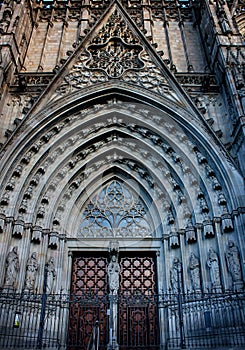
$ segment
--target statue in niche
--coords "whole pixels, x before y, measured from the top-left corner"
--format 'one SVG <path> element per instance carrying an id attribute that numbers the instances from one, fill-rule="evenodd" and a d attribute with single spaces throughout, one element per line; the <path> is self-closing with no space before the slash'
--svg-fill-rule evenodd
<path id="1" fill-rule="evenodd" d="M 54 261 L 54 257 L 50 257 L 50 258 L 47 264 L 46 265 L 46 293 L 48 294 L 52 294 L 54 289 L 54 284 L 56 276 L 56 271 Z"/>
<path id="2" fill-rule="evenodd" d="M 38 268 L 37 253 L 35 252 L 33 252 L 29 258 L 27 262 L 26 272 L 25 285 L 25 289 L 29 291 L 33 291 L 35 286 L 36 277 Z"/>
<path id="3" fill-rule="evenodd" d="M 207 104 L 203 96 L 201 95 L 200 95 L 196 97 L 195 102 L 197 107 L 201 112 L 201 113 L 205 114 L 207 110 Z"/>
<path id="4" fill-rule="evenodd" d="M 5 32 L 7 32 L 9 26 L 11 21 L 12 14 L 10 10 L 8 9 L 6 9 L 3 14 L 2 19 L 0 21 L 0 33 L 3 34 Z"/>
<path id="5" fill-rule="evenodd" d="M 117 294 L 117 292 L 119 288 L 119 277 L 120 267 L 118 261 L 117 255 L 115 254 L 113 254 L 111 258 L 111 260 L 108 266 L 108 273 L 109 283 L 110 293 L 115 294 Z"/>
<path id="6" fill-rule="evenodd" d="M 212 249 L 214 248 L 210 248 L 208 254 L 207 265 L 209 269 L 210 273 L 210 277 L 213 291 L 217 292 L 221 292 L 221 280 L 219 264 L 219 259 L 217 253 Z"/>
<path id="7" fill-rule="evenodd" d="M 6 267 L 5 282 L 5 286 L 13 287 L 16 281 L 17 276 L 19 272 L 20 267 L 19 264 L 19 259 L 17 251 L 18 251 L 18 248 L 16 246 L 8 253 L 6 261 Z"/>
<path id="8" fill-rule="evenodd" d="M 191 282 L 194 292 L 200 292 L 201 290 L 200 265 L 199 259 L 193 254 L 195 253 L 191 253 L 189 263 L 189 267 L 191 278 Z"/>
<path id="9" fill-rule="evenodd" d="M 228 34 L 232 33 L 231 27 L 230 26 L 229 21 L 225 12 L 224 6 L 225 2 L 224 1 L 216 0 L 216 12 L 218 17 L 218 21 L 223 34 Z"/>
<path id="10" fill-rule="evenodd" d="M 237 247 L 234 243 L 233 241 L 229 240 L 228 243 L 228 247 L 225 254 L 228 270 L 231 275 L 233 283 L 236 284 L 238 284 L 237 283 L 241 285 L 241 287 L 243 286 L 242 277 L 242 271 L 241 264 L 240 255 L 239 251 Z"/>
<path id="11" fill-rule="evenodd" d="M 224 10 L 220 11 L 219 17 L 219 21 L 218 21 L 220 25 L 220 27 L 222 31 L 222 33 L 226 35 L 232 33 L 231 27 L 230 26 L 229 21 L 224 11 L 222 11 Z"/>
<path id="12" fill-rule="evenodd" d="M 170 271 L 170 281 L 171 289 L 173 294 L 177 294 L 182 291 L 182 265 L 178 258 L 174 258 L 172 268 Z"/>

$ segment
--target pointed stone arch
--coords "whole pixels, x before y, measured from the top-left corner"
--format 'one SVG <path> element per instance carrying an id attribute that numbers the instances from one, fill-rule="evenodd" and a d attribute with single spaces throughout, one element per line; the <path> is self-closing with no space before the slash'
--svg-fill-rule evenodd
<path id="1" fill-rule="evenodd" d="M 15 163 L 16 157 L 16 145 L 19 151 L 18 158 L 23 168 L 28 168 L 28 177 L 36 172 L 44 173 L 47 166 L 47 161 L 52 162 L 55 152 L 61 153 L 64 161 L 66 153 L 71 162 L 77 162 L 74 155 L 79 153 L 79 149 L 85 148 L 84 152 L 89 152 L 89 142 L 96 142 L 91 148 L 99 148 L 97 139 L 103 138 L 102 134 L 106 135 L 115 132 L 128 137 L 128 141 L 135 140 L 149 151 L 154 150 L 167 165 L 167 167 L 177 169 L 176 165 L 171 164 L 175 157 L 175 162 L 180 168 L 186 166 L 185 162 L 189 161 L 187 172 L 192 170 L 196 171 L 196 176 L 202 178 L 206 170 L 210 172 L 211 178 L 217 171 L 220 182 L 229 181 L 230 174 L 226 180 L 227 169 L 234 167 L 226 159 L 225 151 L 216 145 L 214 140 L 202 128 L 198 131 L 194 121 L 188 129 L 178 119 L 174 120 L 170 114 L 160 110 L 154 106 L 150 106 L 144 102 L 140 104 L 138 100 L 133 101 L 131 96 L 128 102 L 124 101 L 115 104 L 111 101 L 104 103 L 95 103 L 94 107 L 84 109 L 80 104 L 80 112 L 76 103 L 73 110 L 69 109 L 61 115 L 54 113 L 51 120 L 45 127 L 39 125 L 36 129 L 31 122 L 32 131 L 26 133 L 26 139 L 22 132 L 22 137 L 15 136 L 15 147 L 9 147 L 7 154 L 2 158 L 10 161 L 11 157 Z M 231 199 L 235 198 L 230 191 L 232 187 L 227 183 L 226 187 Z M 12 175 L 5 172 L 10 170 L 3 166 L 6 179 Z M 221 163 L 217 160 L 220 156 L 224 159 Z M 82 137 L 86 139 L 86 143 L 80 142 Z M 174 171 L 180 178 L 180 171 Z M 121 90 L 122 94 L 126 95 L 126 91 Z M 61 149 L 69 149 L 69 153 Z M 11 156 L 11 149 L 15 150 Z M 28 131 L 28 122 L 25 126 Z M 134 148 L 132 142 L 130 148 Z M 214 168 L 212 172 L 209 167 Z M 113 96 L 112 92 L 108 97 Z M 135 145 L 135 150 L 139 146 Z M 217 188 L 221 187 L 217 183 Z M 43 169 L 39 168 L 42 164 Z"/>

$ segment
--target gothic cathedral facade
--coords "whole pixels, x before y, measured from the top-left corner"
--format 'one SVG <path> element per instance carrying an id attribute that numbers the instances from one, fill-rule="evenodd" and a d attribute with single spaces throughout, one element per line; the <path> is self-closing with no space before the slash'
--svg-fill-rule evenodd
<path id="1" fill-rule="evenodd" d="M 2 0 L 0 4 L 0 207 L 0 349 L 16 348 L 27 349 L 139 350 L 216 348 L 221 349 L 244 349 L 245 343 L 245 193 L 244 186 L 245 164 L 245 9 L 243 0 Z"/>

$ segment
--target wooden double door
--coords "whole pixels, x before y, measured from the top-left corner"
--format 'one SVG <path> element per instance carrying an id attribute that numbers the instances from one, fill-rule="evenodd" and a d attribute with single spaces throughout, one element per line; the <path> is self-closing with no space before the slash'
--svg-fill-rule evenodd
<path id="1" fill-rule="evenodd" d="M 108 284 L 108 275 L 107 271 L 109 262 L 109 257 L 105 254 L 81 254 L 73 257 L 69 319 L 68 346 L 70 350 L 80 349 L 81 350 L 96 349 L 96 344 L 99 344 L 99 350 L 110 349 L 112 316 L 115 329 L 113 343 L 114 349 L 127 350 L 137 350 L 135 349 L 154 350 L 159 349 L 159 337 L 157 295 L 157 283 L 155 255 L 151 253 L 141 253 L 137 252 L 130 254 L 120 252 L 118 261 L 120 266 L 119 279 L 119 291 L 114 295 L 110 295 Z"/>

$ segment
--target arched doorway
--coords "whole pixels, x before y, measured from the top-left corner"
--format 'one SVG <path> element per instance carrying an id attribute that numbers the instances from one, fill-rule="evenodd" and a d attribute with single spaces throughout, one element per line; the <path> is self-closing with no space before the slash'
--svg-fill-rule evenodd
<path id="1" fill-rule="evenodd" d="M 108 269 L 111 257 L 104 253 L 85 253 L 74 256 L 73 261 L 72 287 L 69 329 L 69 337 L 68 341 L 69 349 L 75 349 L 78 345 L 80 349 L 87 349 L 90 343 L 94 342 L 95 330 L 97 324 L 100 349 L 106 349 L 111 347 L 111 349 L 137 349 L 143 347 L 147 349 L 158 349 L 159 345 L 159 319 L 156 289 L 157 283 L 155 254 L 148 252 L 143 253 L 138 251 L 134 252 L 120 252 L 118 257 L 119 269 L 119 290 L 115 293 L 110 293 L 110 289 L 108 283 Z"/>
<path id="2" fill-rule="evenodd" d="M 100 349 L 137 349 L 143 347 L 147 349 L 157 349 L 159 345 L 159 331 L 157 297 L 158 290 L 156 256 L 156 251 L 145 247 L 140 249 L 139 242 L 145 240 L 152 241 L 156 236 L 152 217 L 152 213 L 144 200 L 144 192 L 141 188 L 138 192 L 121 179 L 115 178 L 109 181 L 87 201 L 82 211 L 81 225 L 78 236 L 91 244 L 89 251 L 74 252 L 72 264 L 71 295 L 72 304 L 70 309 L 69 324 L 69 338 L 68 343 L 71 350 L 77 347 L 86 349 L 99 338 Z M 93 251 L 93 243 L 89 240 L 102 239 L 107 250 Z M 132 241 L 138 240 L 138 244 L 128 249 Z"/>

